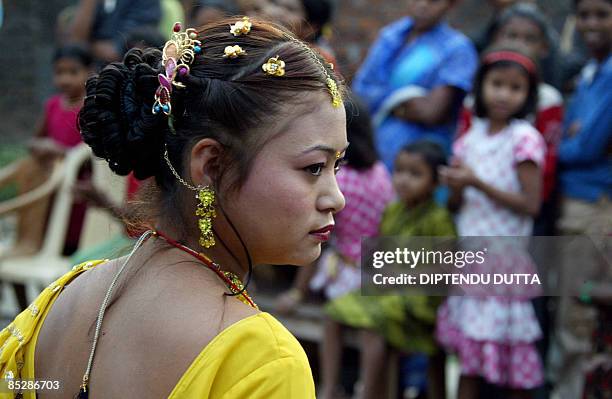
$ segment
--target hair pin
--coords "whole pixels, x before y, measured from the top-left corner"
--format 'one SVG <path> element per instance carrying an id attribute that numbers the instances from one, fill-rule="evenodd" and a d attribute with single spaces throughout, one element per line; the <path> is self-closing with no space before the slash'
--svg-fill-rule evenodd
<path id="1" fill-rule="evenodd" d="M 245 55 L 246 53 L 239 45 L 235 45 L 233 46 L 226 46 L 224 50 L 224 54 L 223 57 L 226 58 L 231 58 L 233 59 L 239 57 L 237 56 Z"/>
<path id="2" fill-rule="evenodd" d="M 182 27 L 178 21 L 173 27 L 173 31 L 171 39 L 166 42 L 162 51 L 162 64 L 164 68 L 164 73 L 157 74 L 160 85 L 155 92 L 154 103 L 152 109 L 153 115 L 162 112 L 169 117 L 171 113 L 171 94 L 174 87 L 186 87 L 180 82 L 175 80 L 176 76 L 186 76 L 190 70 L 189 66 L 194 60 L 196 55 L 202 52 L 201 42 L 197 38 L 197 30 L 190 28 L 181 33 Z"/>
<path id="3" fill-rule="evenodd" d="M 279 59 L 278 55 L 275 57 L 269 58 L 267 62 L 261 66 L 262 68 L 267 74 L 275 76 L 284 76 L 285 72 L 285 62 Z"/>
<path id="4" fill-rule="evenodd" d="M 327 70 L 324 64 L 321 60 L 320 53 L 319 55 L 309 46 L 305 43 L 299 40 L 294 38 L 293 40 L 299 45 L 306 50 L 311 57 L 320 67 L 326 78 L 325 81 L 329 92 L 332 98 L 332 104 L 334 108 L 340 107 L 343 103 L 341 94 L 339 90 L 336 82 Z M 335 66 L 331 63 L 327 63 L 329 68 L 333 70 Z"/>
<path id="5" fill-rule="evenodd" d="M 342 99 L 336 83 L 332 78 L 328 77 L 327 79 L 326 77 L 326 83 L 328 87 L 330 93 L 332 97 L 332 103 L 333 107 L 338 107 L 342 105 Z"/>
<path id="6" fill-rule="evenodd" d="M 230 33 L 231 33 L 235 36 L 245 35 L 249 33 L 253 24 L 250 21 L 248 16 L 244 16 L 241 20 L 237 22 L 233 25 L 230 25 Z"/>

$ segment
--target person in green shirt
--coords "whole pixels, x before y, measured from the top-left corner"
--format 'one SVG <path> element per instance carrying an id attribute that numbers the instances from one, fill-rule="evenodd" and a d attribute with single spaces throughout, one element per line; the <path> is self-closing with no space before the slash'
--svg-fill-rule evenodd
<path id="1" fill-rule="evenodd" d="M 325 308 L 326 313 L 333 319 L 341 323 L 361 330 L 362 340 L 361 378 L 364 398 L 376 398 L 384 390 L 386 358 L 391 348 L 410 354 L 424 354 L 430 357 L 429 376 L 429 398 L 440 398 L 444 391 L 443 355 L 434 340 L 436 313 L 442 297 L 419 295 L 362 296 L 358 290 L 330 301 Z M 438 168 L 447 162 L 443 150 L 437 143 L 421 140 L 404 147 L 398 154 L 395 160 L 393 174 L 393 185 L 398 198 L 384 210 L 380 226 L 380 237 L 391 236 L 404 238 L 417 237 L 456 237 L 456 232 L 452 217 L 446 209 L 436 204 L 433 197 L 438 184 Z"/>

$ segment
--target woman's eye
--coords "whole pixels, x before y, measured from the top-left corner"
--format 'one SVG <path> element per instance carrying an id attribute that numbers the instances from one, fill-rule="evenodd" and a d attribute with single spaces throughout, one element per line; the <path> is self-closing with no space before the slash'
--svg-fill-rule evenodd
<path id="1" fill-rule="evenodd" d="M 341 158 L 337 160 L 334 166 L 334 172 L 335 174 L 340 170 L 343 165 L 347 164 L 347 162 L 346 158 Z"/>
<path id="2" fill-rule="evenodd" d="M 323 168 L 324 168 L 325 165 L 322 163 L 317 163 L 319 164 L 314 164 L 307 167 L 304 169 L 313 175 L 316 176 L 320 176 Z"/>

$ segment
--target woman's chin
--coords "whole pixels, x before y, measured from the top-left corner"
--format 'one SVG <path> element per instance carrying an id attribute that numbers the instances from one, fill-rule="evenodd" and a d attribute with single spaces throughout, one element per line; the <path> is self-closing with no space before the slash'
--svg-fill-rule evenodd
<path id="1" fill-rule="evenodd" d="M 308 265 L 316 261 L 320 256 L 322 251 L 321 250 L 321 244 L 318 244 L 316 248 L 316 253 L 309 262 L 308 262 L 304 265 Z"/>
<path id="2" fill-rule="evenodd" d="M 321 244 L 316 244 L 315 246 L 300 254 L 291 264 L 298 266 L 308 266 L 314 262 L 320 257 L 321 253 Z"/>
<path id="3" fill-rule="evenodd" d="M 321 253 L 321 244 L 319 243 L 307 249 L 303 249 L 298 252 L 296 251 L 291 257 L 287 257 L 286 253 L 282 256 L 275 259 L 256 263 L 259 264 L 280 265 L 308 266 L 314 262 L 320 257 Z"/>

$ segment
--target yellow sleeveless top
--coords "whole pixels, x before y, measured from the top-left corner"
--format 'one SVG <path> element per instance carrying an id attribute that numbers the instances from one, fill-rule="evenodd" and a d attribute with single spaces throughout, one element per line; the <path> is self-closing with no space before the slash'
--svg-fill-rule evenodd
<path id="1" fill-rule="evenodd" d="M 292 334 L 270 314 L 262 312 L 238 321 L 221 332 L 203 349 L 182 376 L 170 394 L 169 399 L 234 398 L 300 399 L 315 398 L 314 384 L 308 360 L 302 347 Z M 0 399 L 15 398 L 6 388 L 9 380 L 35 380 L 34 353 L 39 332 L 46 316 L 63 287 L 81 273 L 106 261 L 92 261 L 80 264 L 43 290 L 36 300 L 0 333 Z M 60 388 L 71 396 L 78 392 L 79 386 Z M 23 399 L 36 399 L 35 391 L 22 391 Z"/>

